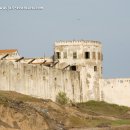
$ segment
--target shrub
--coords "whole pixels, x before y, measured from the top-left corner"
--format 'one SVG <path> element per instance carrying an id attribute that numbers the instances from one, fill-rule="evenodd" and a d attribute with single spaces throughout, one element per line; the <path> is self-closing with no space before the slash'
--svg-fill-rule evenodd
<path id="1" fill-rule="evenodd" d="M 66 93 L 62 92 L 59 92 L 57 96 L 56 97 L 56 102 L 62 105 L 64 105 L 68 103 L 69 101 L 68 96 L 67 98 Z"/>

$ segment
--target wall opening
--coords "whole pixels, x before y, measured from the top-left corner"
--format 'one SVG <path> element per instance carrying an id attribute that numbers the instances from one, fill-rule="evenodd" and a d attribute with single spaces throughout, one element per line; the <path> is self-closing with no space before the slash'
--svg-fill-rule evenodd
<path id="1" fill-rule="evenodd" d="M 85 59 L 90 59 L 90 52 L 85 52 Z"/>
<path id="2" fill-rule="evenodd" d="M 73 59 L 77 59 L 77 53 L 75 52 L 73 52 Z"/>
<path id="3" fill-rule="evenodd" d="M 96 73 L 97 69 L 97 66 L 94 66 L 94 70 Z"/>
<path id="4" fill-rule="evenodd" d="M 76 66 L 70 66 L 70 70 L 75 71 L 76 71 Z"/>
<path id="5" fill-rule="evenodd" d="M 61 58 L 61 53 L 60 52 L 56 52 L 56 58 L 59 59 Z"/>
<path id="6" fill-rule="evenodd" d="M 98 52 L 98 60 L 102 59 L 101 58 L 100 52 Z"/>

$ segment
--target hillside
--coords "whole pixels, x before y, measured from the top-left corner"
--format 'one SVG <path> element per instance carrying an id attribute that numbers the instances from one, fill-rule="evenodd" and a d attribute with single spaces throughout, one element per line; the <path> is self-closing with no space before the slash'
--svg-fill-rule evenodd
<path id="1" fill-rule="evenodd" d="M 119 106 L 112 104 L 108 104 L 104 102 L 100 102 L 90 101 L 86 103 L 72 104 L 64 106 L 65 105 L 60 105 L 49 100 L 39 99 L 24 95 L 14 92 L 0 91 L 0 130 L 109 130 L 130 130 L 130 108 Z"/>

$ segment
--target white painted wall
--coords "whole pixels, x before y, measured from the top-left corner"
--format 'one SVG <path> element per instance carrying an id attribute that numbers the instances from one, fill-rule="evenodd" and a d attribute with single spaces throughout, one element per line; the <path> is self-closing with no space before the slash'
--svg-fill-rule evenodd
<path id="1" fill-rule="evenodd" d="M 67 95 L 72 101 L 79 102 L 81 101 L 81 97 L 82 91 L 81 93 L 80 78 L 80 73 L 75 71 L 76 72 L 71 71 L 55 69 L 40 65 L 29 65 L 24 63 L 20 63 L 3 60 L 4 61 L 0 61 L 0 90 L 5 90 L 14 91 L 29 95 L 46 99 L 52 99 L 54 102 L 56 98 L 56 95 L 60 92 L 65 92 Z"/>
<path id="2" fill-rule="evenodd" d="M 117 79 L 100 79 L 100 100 L 107 101 L 105 102 L 112 103 L 120 105 L 129 106 L 130 108 L 130 78 L 125 78 L 127 79 L 123 78 L 122 79 L 121 78 Z"/>
<path id="3" fill-rule="evenodd" d="M 98 72 L 96 75 L 93 71 L 93 68 L 89 67 L 87 70 L 88 67 L 83 67 L 81 71 L 80 72 L 74 71 L 63 70 L 51 68 L 39 65 L 29 65 L 24 63 L 10 62 L 12 61 L 2 60 L 4 61 L 0 61 L 0 90 L 5 90 L 14 91 L 29 95 L 36 97 L 47 99 L 51 99 L 55 102 L 56 96 L 61 91 L 66 93 L 68 98 L 75 102 L 84 102 L 90 100 L 100 100 L 105 101 L 109 103 L 114 103 L 120 105 L 130 106 L 130 78 L 126 79 L 102 79 L 98 80 Z"/>

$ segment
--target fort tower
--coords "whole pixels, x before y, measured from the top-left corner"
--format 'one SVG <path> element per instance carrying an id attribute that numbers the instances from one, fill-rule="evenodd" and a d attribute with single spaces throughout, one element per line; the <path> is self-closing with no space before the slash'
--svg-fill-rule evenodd
<path id="1" fill-rule="evenodd" d="M 88 100 L 94 100 L 99 99 L 99 79 L 102 78 L 102 57 L 102 46 L 100 42 L 96 41 L 84 40 L 80 40 L 82 41 L 63 41 L 55 42 L 54 55 L 54 59 L 57 63 L 55 66 L 55 68 L 71 70 L 72 71 L 79 71 L 80 73 L 81 83 L 83 87 L 83 101 Z"/>

